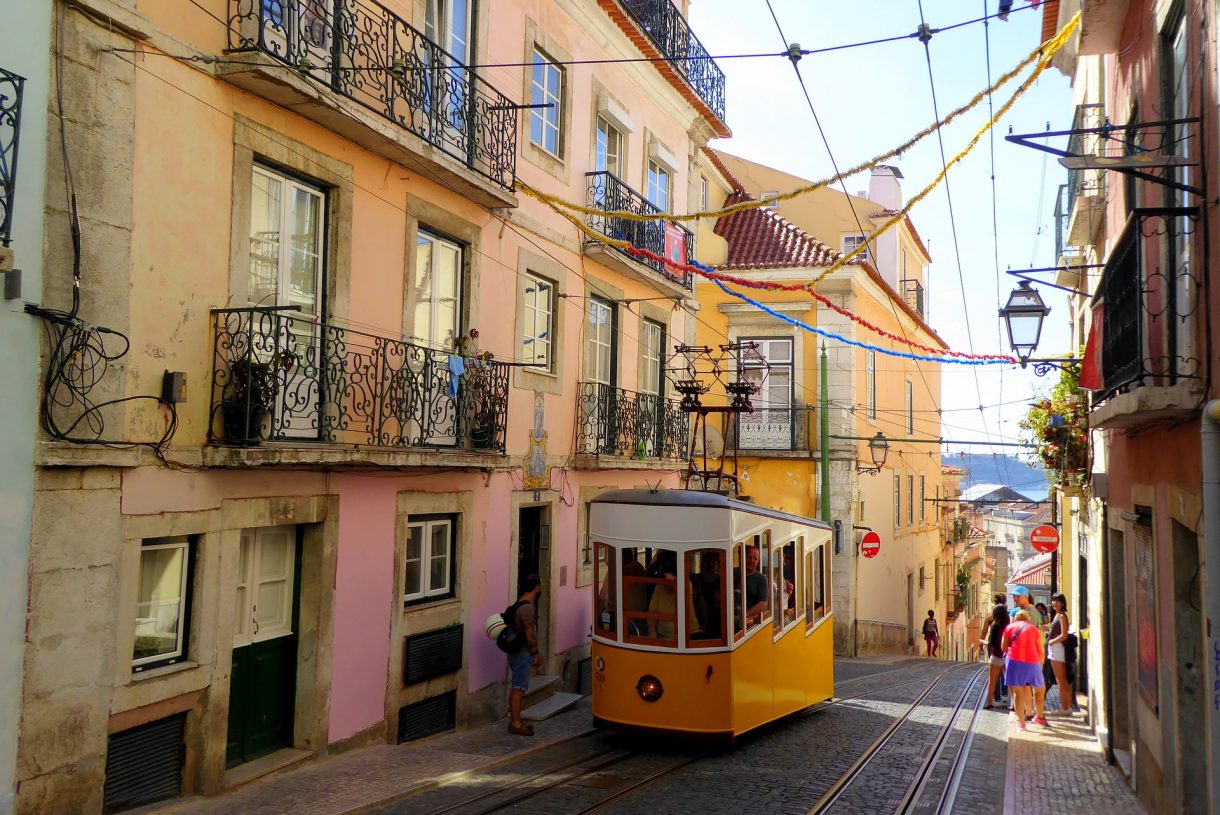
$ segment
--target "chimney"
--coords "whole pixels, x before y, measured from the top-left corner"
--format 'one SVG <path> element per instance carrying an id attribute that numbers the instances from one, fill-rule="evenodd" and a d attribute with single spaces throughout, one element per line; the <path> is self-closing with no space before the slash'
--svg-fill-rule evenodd
<path id="1" fill-rule="evenodd" d="M 869 186 L 868 199 L 873 202 L 880 205 L 889 210 L 899 210 L 902 206 L 901 180 L 904 176 L 897 167 L 886 165 L 879 165 L 872 170 Z"/>

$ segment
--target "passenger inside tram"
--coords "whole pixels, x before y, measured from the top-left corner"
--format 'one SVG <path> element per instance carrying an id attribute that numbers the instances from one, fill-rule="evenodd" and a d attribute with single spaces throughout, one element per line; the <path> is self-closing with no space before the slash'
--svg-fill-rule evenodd
<path id="1" fill-rule="evenodd" d="M 639 560 L 636 547 L 622 549 L 623 567 L 623 591 L 625 610 L 625 621 L 627 633 L 637 636 L 648 636 L 648 620 L 640 615 L 648 612 L 650 585 L 645 581 L 646 571 L 644 566 Z"/>
<path id="2" fill-rule="evenodd" d="M 767 580 L 765 576 L 760 570 L 762 559 L 761 546 L 753 545 L 745 548 L 746 572 L 745 582 L 746 586 L 746 604 L 745 615 L 747 623 L 747 630 L 751 629 L 760 624 L 768 605 L 768 596 Z"/>
<path id="3" fill-rule="evenodd" d="M 690 589 L 695 617 L 701 630 L 688 634 L 691 640 L 720 640 L 723 636 L 723 573 L 722 568 L 723 552 L 719 550 L 701 550 L 688 553 Z"/>

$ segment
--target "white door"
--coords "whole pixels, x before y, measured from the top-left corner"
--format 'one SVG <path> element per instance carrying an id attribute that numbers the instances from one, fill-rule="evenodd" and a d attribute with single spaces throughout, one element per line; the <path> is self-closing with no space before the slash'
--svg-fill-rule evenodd
<path id="1" fill-rule="evenodd" d="M 236 610 L 233 647 L 236 648 L 293 634 L 292 615 L 296 529 L 295 525 L 242 530 L 235 602 Z"/>
<path id="2" fill-rule="evenodd" d="M 468 141 L 473 129 L 468 122 L 471 74 L 466 67 L 471 61 L 472 18 L 473 0 L 427 0 L 425 19 L 425 36 L 445 51 L 436 55 L 430 96 L 436 115 L 434 121 L 438 128 L 434 137 L 453 146 L 451 152 L 468 153 L 470 149 Z"/>

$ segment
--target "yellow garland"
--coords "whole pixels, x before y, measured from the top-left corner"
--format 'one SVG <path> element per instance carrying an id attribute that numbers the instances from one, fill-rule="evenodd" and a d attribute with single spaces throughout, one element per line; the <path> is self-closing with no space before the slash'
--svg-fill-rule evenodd
<path id="1" fill-rule="evenodd" d="M 942 120 L 925 128 L 896 148 L 831 177 L 764 200 L 743 201 L 718 210 L 709 210 L 683 214 L 666 214 L 665 220 L 681 222 L 720 217 L 748 210 L 769 206 L 774 202 L 793 199 L 826 187 L 840 180 L 871 169 L 898 156 L 937 130 L 974 108 L 991 94 L 1009 82 L 1026 67 L 1037 59 L 1041 62 L 1035 76 L 1039 75 L 1054 54 L 1063 48 L 1079 24 L 1081 15 L 1078 13 L 1052 38 L 1033 51 L 1016 66 L 1002 76 L 991 86 L 980 92 L 967 103 L 951 112 Z M 620 210 L 612 211 L 577 204 L 535 189 L 518 178 L 515 184 L 520 191 L 555 208 L 561 208 L 585 215 L 641 222 L 657 220 L 655 216 Z M 861 249 L 848 257 L 853 257 L 865 250 Z M 1027 82 L 1017 95 L 1029 86 Z M 979 135 L 989 130 L 990 124 Z M 867 246 L 867 240 L 859 245 Z"/>

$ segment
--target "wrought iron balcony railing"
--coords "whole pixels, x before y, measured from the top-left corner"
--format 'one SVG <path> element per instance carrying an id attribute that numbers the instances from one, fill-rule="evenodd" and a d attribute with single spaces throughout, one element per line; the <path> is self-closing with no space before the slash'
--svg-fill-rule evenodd
<path id="1" fill-rule="evenodd" d="M 921 282 L 915 279 L 905 279 L 901 281 L 902 293 L 904 300 L 909 307 L 916 311 L 921 318 L 925 317 L 925 306 L 924 289 Z"/>
<path id="2" fill-rule="evenodd" d="M 214 309 L 215 329 L 209 441 L 230 444 L 254 444 L 262 441 L 358 444 L 394 448 L 443 448 L 504 453 L 508 403 L 508 364 L 463 358 L 464 371 L 449 353 L 399 340 L 317 323 L 284 308 Z"/>
<path id="3" fill-rule="evenodd" d="M 1115 392 L 1146 385 L 1166 386 L 1200 378 L 1202 352 L 1199 346 L 1199 321 L 1206 318 L 1198 277 L 1194 275 L 1188 247 L 1199 219 L 1195 208 L 1172 209 L 1137 209 L 1107 261 L 1096 297 L 1103 310 L 1101 331 L 1103 392 L 1095 400 L 1096 404 Z"/>
<path id="4" fill-rule="evenodd" d="M 578 409 L 578 453 L 590 455 L 614 455 L 642 459 L 661 459 L 684 460 L 688 457 L 689 414 L 681 410 L 678 401 L 665 399 L 657 395 L 632 392 L 601 383 L 581 382 Z"/>
<path id="5" fill-rule="evenodd" d="M 693 233 L 680 224 L 664 219 L 665 213 L 609 171 L 587 172 L 587 197 L 590 206 L 605 211 L 624 211 L 657 216 L 657 220 L 638 221 L 601 215 L 590 215 L 588 222 L 593 229 L 612 238 L 625 240 L 635 246 L 665 257 L 680 256 L 686 263 L 694 258 L 695 240 Z M 663 263 L 628 256 L 686 288 L 693 289 L 693 275 L 689 270 L 678 271 Z"/>
<path id="6" fill-rule="evenodd" d="M 23 77 L 0 68 L 0 246 L 9 246 L 11 237 L 20 125 L 22 96 L 24 81 Z"/>
<path id="7" fill-rule="evenodd" d="M 710 56 L 706 49 L 692 32 L 686 20 L 671 0 L 619 0 L 625 8 L 697 94 L 715 113 L 722 122 L 725 118 L 725 77 L 723 72 Z"/>
<path id="8" fill-rule="evenodd" d="M 260 51 L 413 133 L 451 157 L 503 187 L 511 190 L 514 182 L 518 110 L 511 100 L 395 13 L 371 0 L 231 0 L 230 46 L 233 51 Z"/>
<path id="9" fill-rule="evenodd" d="M 1067 211 L 1069 215 L 1079 195 L 1101 195 L 1104 191 L 1104 171 L 1096 170 L 1072 170 L 1068 172 Z M 1099 103 L 1077 104 L 1071 130 L 1094 128 L 1101 127 L 1105 122 L 1104 105 Z M 1078 133 L 1069 137 L 1068 149 L 1070 153 L 1086 155 L 1099 153 L 1099 135 L 1091 133 L 1082 134 Z"/>
<path id="10" fill-rule="evenodd" d="M 813 442 L 815 437 L 813 421 L 815 408 L 805 405 L 793 405 L 780 407 L 763 407 L 755 406 L 753 412 L 739 414 L 736 420 L 738 448 L 743 451 L 766 451 L 809 452 L 816 448 Z"/>

